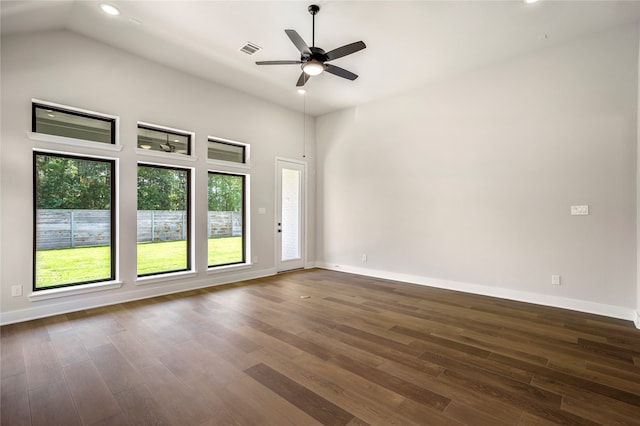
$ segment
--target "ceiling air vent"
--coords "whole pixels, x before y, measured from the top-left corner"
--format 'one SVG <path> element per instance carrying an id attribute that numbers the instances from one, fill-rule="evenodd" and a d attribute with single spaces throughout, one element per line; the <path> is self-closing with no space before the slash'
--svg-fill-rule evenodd
<path id="1" fill-rule="evenodd" d="M 253 43 L 249 42 L 247 42 L 247 44 L 240 48 L 240 52 L 241 51 L 249 55 L 252 55 L 263 49 L 261 47 Z"/>

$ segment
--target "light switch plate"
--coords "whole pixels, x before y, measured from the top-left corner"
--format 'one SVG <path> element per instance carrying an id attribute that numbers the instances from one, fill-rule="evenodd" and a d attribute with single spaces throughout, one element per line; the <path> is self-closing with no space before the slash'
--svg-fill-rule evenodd
<path id="1" fill-rule="evenodd" d="M 576 206 L 571 206 L 571 215 L 589 215 L 589 206 L 587 205 L 574 205 Z"/>

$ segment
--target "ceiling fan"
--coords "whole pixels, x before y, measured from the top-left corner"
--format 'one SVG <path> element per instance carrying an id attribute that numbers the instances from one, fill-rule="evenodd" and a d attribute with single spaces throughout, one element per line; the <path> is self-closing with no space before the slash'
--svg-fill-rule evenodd
<path id="1" fill-rule="evenodd" d="M 316 5 L 310 5 L 308 8 L 309 13 L 313 16 L 312 31 L 312 45 L 310 48 L 295 30 L 287 29 L 284 31 L 296 47 L 300 52 L 301 56 L 299 60 L 256 61 L 256 65 L 280 65 L 301 64 L 302 72 L 297 82 L 296 87 L 302 87 L 309 80 L 311 76 L 318 75 L 324 71 L 349 80 L 355 80 L 359 76 L 341 67 L 326 63 L 351 54 L 366 48 L 365 42 L 360 41 L 345 45 L 327 52 L 320 48 L 315 46 L 315 15 L 319 12 L 320 7 Z"/>

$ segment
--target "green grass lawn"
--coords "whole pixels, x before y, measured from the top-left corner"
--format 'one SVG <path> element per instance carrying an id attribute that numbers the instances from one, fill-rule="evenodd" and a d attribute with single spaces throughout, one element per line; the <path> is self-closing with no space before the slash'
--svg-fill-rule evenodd
<path id="1" fill-rule="evenodd" d="M 36 288 L 42 288 L 57 285 L 108 279 L 110 275 L 110 251 L 107 245 L 97 247 L 85 247 L 61 249 L 42 250 L 36 251 Z M 138 244 L 138 275 L 152 274 L 161 272 L 182 270 L 186 269 L 186 258 L 187 248 L 186 241 L 176 241 Z M 208 239 L 208 265 L 216 265 L 242 262 L 242 237 L 229 237 L 225 238 Z"/>

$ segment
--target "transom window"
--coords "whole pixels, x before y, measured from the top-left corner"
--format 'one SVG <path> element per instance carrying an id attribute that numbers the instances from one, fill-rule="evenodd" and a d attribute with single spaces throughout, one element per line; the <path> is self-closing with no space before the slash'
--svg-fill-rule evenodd
<path id="1" fill-rule="evenodd" d="M 158 128 L 148 125 L 138 124 L 138 130 L 137 147 L 141 149 L 169 153 L 173 153 L 185 155 L 191 155 L 192 147 L 192 135 L 188 133 L 184 133 L 176 131 Z"/>
<path id="2" fill-rule="evenodd" d="M 229 141 L 212 138 L 208 138 L 208 159 L 213 160 L 223 161 L 244 164 L 248 163 L 248 145 Z"/>
<path id="3" fill-rule="evenodd" d="M 109 144 L 115 144 L 116 130 L 116 118 L 87 113 L 80 110 L 69 109 L 57 106 L 32 102 L 32 131 L 38 133 Z"/>

